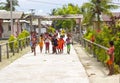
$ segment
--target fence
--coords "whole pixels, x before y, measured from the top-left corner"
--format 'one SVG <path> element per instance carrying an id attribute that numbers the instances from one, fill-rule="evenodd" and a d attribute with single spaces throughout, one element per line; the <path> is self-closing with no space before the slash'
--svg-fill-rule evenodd
<path id="1" fill-rule="evenodd" d="M 15 53 L 19 53 L 21 51 L 26 47 L 29 46 L 30 41 L 30 37 L 26 37 L 28 38 L 22 38 L 24 39 L 17 40 L 17 44 L 18 44 L 16 48 L 15 45 L 15 41 L 5 43 L 1 44 L 0 45 L 0 62 L 5 59 L 9 59 L 11 57 L 15 55 Z M 24 45 L 23 43 L 24 41 Z M 11 45 L 11 46 L 10 47 L 10 45 Z"/>
<path id="2" fill-rule="evenodd" d="M 96 57 L 98 61 L 104 62 L 106 60 L 107 56 L 106 52 L 108 49 L 108 48 L 93 42 L 84 38 L 83 37 L 81 43 L 84 48 L 86 49 L 89 54 L 93 55 L 93 57 Z"/>

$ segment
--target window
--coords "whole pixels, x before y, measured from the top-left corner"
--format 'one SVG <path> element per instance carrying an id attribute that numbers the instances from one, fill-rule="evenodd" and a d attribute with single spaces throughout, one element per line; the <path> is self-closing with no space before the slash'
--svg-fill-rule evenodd
<path id="1" fill-rule="evenodd" d="M 8 31 L 11 31 L 11 25 L 8 25 Z"/>

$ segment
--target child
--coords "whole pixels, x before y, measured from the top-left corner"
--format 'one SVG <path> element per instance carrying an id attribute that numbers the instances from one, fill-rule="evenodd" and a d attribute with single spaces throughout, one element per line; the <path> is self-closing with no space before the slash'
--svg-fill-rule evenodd
<path id="1" fill-rule="evenodd" d="M 41 54 L 42 52 L 44 41 L 43 35 L 40 35 L 39 44 Z"/>
<path id="2" fill-rule="evenodd" d="M 70 47 L 71 41 L 70 36 L 67 36 L 66 42 L 67 48 L 67 53 L 70 54 Z"/>
<path id="3" fill-rule="evenodd" d="M 109 44 L 110 46 L 108 50 L 107 49 L 107 54 L 108 54 L 110 58 L 109 59 L 107 62 L 107 65 L 109 70 L 109 74 L 107 75 L 111 75 L 114 74 L 114 66 L 113 68 L 114 62 L 114 50 L 115 50 L 113 41 L 110 41 Z"/>
<path id="4" fill-rule="evenodd" d="M 33 51 L 35 56 L 36 54 L 36 49 L 37 39 L 36 32 L 33 32 L 32 35 L 31 39 L 32 47 L 32 53 Z"/>
<path id="5" fill-rule="evenodd" d="M 64 43 L 63 36 L 60 36 L 60 39 L 58 41 L 58 49 L 59 53 L 63 53 L 63 48 L 65 41 Z"/>
<path id="6" fill-rule="evenodd" d="M 49 51 L 50 39 L 48 32 L 45 36 L 45 41 L 44 39 L 45 45 L 45 53 L 47 53 L 48 52 L 49 54 Z"/>
<path id="7" fill-rule="evenodd" d="M 53 54 L 56 53 L 57 55 L 57 51 L 58 41 L 56 37 L 56 35 L 54 35 L 52 39 L 53 50 Z"/>

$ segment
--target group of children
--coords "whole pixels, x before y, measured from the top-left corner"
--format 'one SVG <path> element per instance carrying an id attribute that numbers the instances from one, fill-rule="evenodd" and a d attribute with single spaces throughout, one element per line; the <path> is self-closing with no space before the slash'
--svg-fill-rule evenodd
<path id="1" fill-rule="evenodd" d="M 70 54 L 70 46 L 71 42 L 71 38 L 68 34 L 66 40 L 64 40 L 64 35 L 61 35 L 59 38 L 57 33 L 53 34 L 55 35 L 51 35 L 48 33 L 44 33 L 46 34 L 41 34 L 39 40 L 40 53 L 41 52 L 42 52 L 44 44 L 45 46 L 45 53 L 49 53 L 50 43 L 52 44 L 52 51 L 53 55 L 55 52 L 56 54 L 59 53 L 63 53 L 64 46 L 67 45 L 67 53 Z"/>

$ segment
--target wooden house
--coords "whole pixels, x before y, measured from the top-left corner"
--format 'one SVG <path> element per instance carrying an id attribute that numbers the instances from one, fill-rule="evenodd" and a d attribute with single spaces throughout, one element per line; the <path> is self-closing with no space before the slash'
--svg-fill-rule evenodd
<path id="1" fill-rule="evenodd" d="M 9 38 L 11 34 L 12 35 L 13 35 L 17 36 L 20 32 L 21 33 L 22 30 L 26 29 L 26 26 L 29 31 L 29 23 L 27 21 L 23 20 L 22 21 L 24 13 L 22 12 L 20 12 L 16 11 L 12 12 L 13 26 L 12 28 L 11 25 L 11 16 L 10 11 L 0 11 L 0 38 Z"/>

